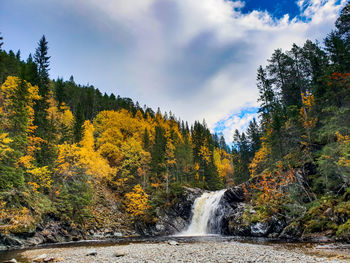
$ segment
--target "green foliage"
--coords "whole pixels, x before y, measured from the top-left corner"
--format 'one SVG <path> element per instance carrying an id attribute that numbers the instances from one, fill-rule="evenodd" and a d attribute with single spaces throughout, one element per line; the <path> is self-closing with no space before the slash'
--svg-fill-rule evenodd
<path id="1" fill-rule="evenodd" d="M 337 231 L 336 233 L 337 237 L 341 238 L 341 239 L 349 241 L 350 239 L 350 218 L 347 222 L 339 226 Z"/>
<path id="2" fill-rule="evenodd" d="M 59 192 L 55 201 L 55 205 L 58 212 L 58 216 L 65 220 L 71 221 L 79 223 L 83 223 L 91 217 L 90 205 L 92 204 L 92 200 L 93 194 L 91 187 L 89 183 L 89 176 L 83 175 L 75 179 L 67 180 L 64 184 L 62 188 Z"/>

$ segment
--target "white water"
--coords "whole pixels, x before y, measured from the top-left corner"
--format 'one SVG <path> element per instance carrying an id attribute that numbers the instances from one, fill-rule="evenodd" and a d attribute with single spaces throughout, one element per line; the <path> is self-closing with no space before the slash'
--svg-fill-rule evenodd
<path id="1" fill-rule="evenodd" d="M 193 214 L 191 223 L 185 231 L 181 232 L 178 236 L 198 236 L 212 234 L 221 234 L 217 232 L 221 221 L 221 217 L 223 216 L 223 211 L 221 211 L 219 203 L 222 197 L 226 190 L 224 189 L 219 191 L 213 192 L 208 192 L 204 193 L 199 197 L 195 201 L 192 208 L 192 214 Z"/>

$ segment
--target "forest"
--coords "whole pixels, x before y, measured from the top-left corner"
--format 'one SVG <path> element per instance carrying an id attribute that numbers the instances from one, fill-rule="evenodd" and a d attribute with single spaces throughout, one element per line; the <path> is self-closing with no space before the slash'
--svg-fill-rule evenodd
<path id="1" fill-rule="evenodd" d="M 266 65 L 258 67 L 256 80 L 259 93 L 259 118 L 250 122 L 247 131 L 236 131 L 232 136 L 232 142 L 226 143 L 223 135 L 212 134 L 205 121 L 189 124 L 171 113 L 156 111 L 146 106 L 142 107 L 131 99 L 104 93 L 93 86 L 76 84 L 72 75 L 69 80 L 49 78 L 50 56 L 49 43 L 45 36 L 40 39 L 34 53 L 24 60 L 19 52 L 1 50 L 5 35 L 0 38 L 0 233 L 21 233 L 35 229 L 42 220 L 49 217 L 85 228 L 98 224 L 103 224 L 110 218 L 104 203 L 106 199 L 115 203 L 128 222 L 141 221 L 151 224 L 157 221 L 156 210 L 178 201 L 184 186 L 215 190 L 243 184 L 249 206 L 258 212 L 252 215 L 247 212 L 247 218 L 252 221 L 263 221 L 274 214 L 303 225 L 310 234 L 327 230 L 340 237 L 350 238 L 350 6 L 348 2 L 336 21 L 335 30 L 329 33 L 321 43 L 308 40 L 301 46 L 294 44 L 289 51 L 275 50 Z"/>

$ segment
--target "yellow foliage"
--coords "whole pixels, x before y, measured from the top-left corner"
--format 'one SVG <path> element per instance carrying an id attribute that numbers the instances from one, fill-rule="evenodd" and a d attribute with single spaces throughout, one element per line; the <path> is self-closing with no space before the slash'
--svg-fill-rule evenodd
<path id="1" fill-rule="evenodd" d="M 8 134 L 6 133 L 0 133 L 0 161 L 6 158 L 7 158 L 8 153 L 12 152 L 13 150 L 9 145 L 12 141 L 12 139 L 8 138 Z"/>
<path id="2" fill-rule="evenodd" d="M 33 110 L 34 100 L 40 100 L 41 98 L 38 93 L 38 86 L 33 86 L 29 83 L 24 80 L 19 79 L 18 77 L 8 76 L 6 80 L 0 88 L 0 97 L 1 119 L 1 124 L 4 129 L 10 128 L 10 121 L 14 113 L 11 109 L 11 105 L 13 104 L 13 96 L 19 87 L 22 81 L 22 84 L 27 88 L 28 94 L 25 101 L 23 101 L 26 105 L 26 106 L 30 120 L 27 124 L 28 129 L 33 126 L 34 108 Z"/>
<path id="3" fill-rule="evenodd" d="M 28 182 L 28 185 L 31 186 L 31 187 L 33 191 L 33 192 L 38 193 L 40 193 L 38 191 L 39 185 L 37 183 L 33 182 Z"/>
<path id="4" fill-rule="evenodd" d="M 308 147 L 311 142 L 310 133 L 312 128 L 313 129 L 316 125 L 318 120 L 317 117 L 312 117 L 312 112 L 315 101 L 314 99 L 314 95 L 307 91 L 305 94 L 301 92 L 302 103 L 303 105 L 300 110 L 300 117 L 304 128 L 305 128 L 307 136 L 304 137 L 307 138 L 307 142 L 302 140 L 301 139 L 301 144 L 307 147 Z"/>
<path id="5" fill-rule="evenodd" d="M 142 187 L 138 184 L 133 187 L 132 191 L 126 194 L 125 195 L 126 200 L 125 201 L 126 206 L 126 210 L 131 216 L 136 217 L 144 215 L 146 210 L 150 208 L 148 204 L 148 196 L 144 191 Z"/>
<path id="6" fill-rule="evenodd" d="M 60 132 L 56 134 L 58 140 L 60 140 L 64 134 L 65 136 L 68 130 L 72 129 L 74 124 L 74 116 L 69 107 L 64 103 L 60 106 L 59 107 L 57 101 L 53 98 L 53 94 L 50 94 L 49 102 L 50 106 L 48 110 L 49 116 L 49 117 L 56 128 Z"/>
<path id="7" fill-rule="evenodd" d="M 253 177 L 257 176 L 263 165 L 269 155 L 271 151 L 270 149 L 264 141 L 263 141 L 261 146 L 260 148 L 255 154 L 253 159 L 249 165 L 249 169 L 251 176 L 252 177 Z"/>
<path id="8" fill-rule="evenodd" d="M 10 232 L 15 231 L 19 228 L 25 228 L 31 225 L 34 221 L 34 219 L 30 212 L 28 208 L 24 207 L 20 209 L 16 208 L 6 208 L 6 202 L 0 200 L 0 233 L 6 234 Z"/>
<path id="9" fill-rule="evenodd" d="M 105 178 L 109 179 L 111 175 L 116 171 L 110 167 L 108 163 L 95 149 L 95 141 L 93 133 L 94 133 L 94 127 L 89 121 L 85 121 L 83 128 L 84 128 L 82 141 L 80 143 L 81 147 L 80 152 L 80 161 L 84 166 L 86 170 L 87 174 L 88 174 L 97 178 Z"/>
<path id="10" fill-rule="evenodd" d="M 27 170 L 27 171 L 31 176 L 32 174 L 32 179 L 39 183 L 40 185 L 37 187 L 39 188 L 43 188 L 50 189 L 52 185 L 53 182 L 51 178 L 51 172 L 46 165 L 42 167 L 37 167 Z"/>
<path id="11" fill-rule="evenodd" d="M 65 177 L 69 177 L 74 176 L 82 169 L 84 169 L 84 166 L 81 161 L 81 151 L 80 147 L 77 146 L 77 144 L 71 144 L 65 143 L 63 144 L 58 146 L 58 156 L 56 160 L 56 165 L 55 172 Z"/>
<path id="12" fill-rule="evenodd" d="M 96 178 L 105 179 L 109 179 L 111 175 L 115 173 L 115 169 L 111 168 L 106 160 L 95 150 L 93 133 L 94 129 L 93 125 L 89 121 L 85 121 L 84 125 L 83 138 L 80 144 L 81 147 L 75 144 L 68 144 L 66 143 L 58 146 L 59 151 L 58 158 L 57 158 L 55 171 L 60 174 L 66 177 L 71 176 L 75 176 L 80 170 L 84 170 L 86 174 L 90 175 Z"/>
<path id="13" fill-rule="evenodd" d="M 210 163 L 211 156 L 212 154 L 208 147 L 208 143 L 206 140 L 202 146 L 201 146 L 199 154 L 203 160 L 207 163 Z"/>
<path id="14" fill-rule="evenodd" d="M 228 158 L 228 155 L 225 150 L 217 148 L 215 148 L 213 153 L 214 163 L 217 169 L 220 178 L 224 179 L 228 179 L 229 175 L 231 175 L 233 172 L 233 167 L 231 166 L 231 162 Z"/>

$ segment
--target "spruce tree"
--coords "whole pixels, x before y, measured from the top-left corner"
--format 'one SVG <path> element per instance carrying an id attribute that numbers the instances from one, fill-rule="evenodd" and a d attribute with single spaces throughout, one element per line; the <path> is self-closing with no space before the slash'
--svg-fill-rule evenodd
<path id="1" fill-rule="evenodd" d="M 35 131 L 36 135 L 44 140 L 41 144 L 40 150 L 36 154 L 36 158 L 39 165 L 44 166 L 48 165 L 52 165 L 55 153 L 52 143 L 53 143 L 54 136 L 52 133 L 54 129 L 51 122 L 49 120 L 48 115 L 49 101 L 48 103 L 49 95 L 49 62 L 50 56 L 48 56 L 48 43 L 44 35 L 40 40 L 37 48 L 34 55 L 34 60 L 37 66 L 37 70 L 38 80 L 37 82 L 41 99 L 37 100 L 34 109 L 35 113 L 34 118 L 34 125 L 38 127 Z"/>
<path id="2" fill-rule="evenodd" d="M 0 31 L 0 51 L 1 49 L 3 44 L 2 39 L 3 41 L 3 36 L 2 38 L 1 33 Z"/>

